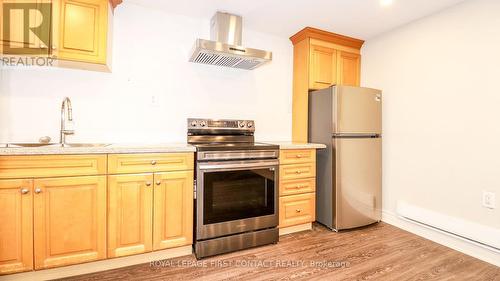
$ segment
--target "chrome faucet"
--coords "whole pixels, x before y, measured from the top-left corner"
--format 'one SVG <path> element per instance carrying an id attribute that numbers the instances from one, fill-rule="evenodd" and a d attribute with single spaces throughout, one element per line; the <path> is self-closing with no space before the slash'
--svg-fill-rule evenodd
<path id="1" fill-rule="evenodd" d="M 65 97 L 62 103 L 61 110 L 61 120 L 60 139 L 60 143 L 65 145 L 66 141 L 66 135 L 73 134 L 74 134 L 73 124 L 72 109 L 71 100 L 67 97 Z"/>

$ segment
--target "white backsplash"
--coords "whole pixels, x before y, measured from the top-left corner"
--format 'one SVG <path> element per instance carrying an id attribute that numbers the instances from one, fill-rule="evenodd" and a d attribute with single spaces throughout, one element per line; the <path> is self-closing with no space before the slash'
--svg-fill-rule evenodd
<path id="1" fill-rule="evenodd" d="M 281 140 L 286 141 L 291 139 L 291 101 L 293 58 L 292 43 L 287 39 L 243 29 L 243 42 L 245 46 L 273 51 L 273 62 L 252 71 L 188 63 L 190 51 L 196 38 L 209 38 L 209 19 L 201 20 L 157 11 L 132 4 L 123 4 L 116 9 L 114 20 L 113 61 L 113 73 L 107 73 L 58 68 L 28 68 L 4 69 L 0 75 L 0 142 L 15 141 L 37 141 L 40 136 L 48 135 L 58 142 L 60 121 L 60 106 L 65 95 L 72 99 L 76 134 L 68 137 L 68 141 L 91 142 L 186 142 L 186 119 L 190 117 L 256 119 L 256 137 L 260 140 Z"/>

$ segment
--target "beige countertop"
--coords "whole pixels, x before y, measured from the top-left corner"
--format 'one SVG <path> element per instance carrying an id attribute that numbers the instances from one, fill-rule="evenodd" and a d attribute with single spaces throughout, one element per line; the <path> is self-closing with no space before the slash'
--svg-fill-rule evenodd
<path id="1" fill-rule="evenodd" d="M 195 152 L 196 150 L 194 146 L 183 143 L 166 143 L 162 144 L 111 144 L 106 146 L 96 147 L 62 147 L 57 145 L 53 145 L 38 147 L 0 147 L 0 155 L 40 155 L 63 154 L 102 154 L 125 153 L 163 153 L 186 152 Z M 323 149 L 327 147 L 323 144 L 287 142 L 279 141 L 262 141 L 265 143 L 279 145 L 280 149 Z"/>
<path id="2" fill-rule="evenodd" d="M 280 149 L 322 149 L 326 148 L 326 145 L 322 144 L 312 143 L 303 143 L 293 142 L 289 142 L 277 141 L 279 142 L 271 141 L 261 141 L 264 143 L 279 145 Z"/>
<path id="3" fill-rule="evenodd" d="M 62 154 L 102 154 L 125 153 L 161 153 L 184 152 L 195 152 L 196 150 L 194 146 L 183 143 L 167 143 L 163 144 L 112 144 L 102 147 L 63 147 L 55 145 L 54 146 L 32 147 L 24 147 L 20 148 L 16 147 L 0 147 L 0 155 L 39 155 Z"/>

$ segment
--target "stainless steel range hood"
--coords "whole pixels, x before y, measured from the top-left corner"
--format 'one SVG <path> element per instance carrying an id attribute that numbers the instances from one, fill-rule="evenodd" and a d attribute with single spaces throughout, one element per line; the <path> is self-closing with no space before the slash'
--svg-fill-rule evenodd
<path id="1" fill-rule="evenodd" d="M 272 53 L 268 51 L 241 47 L 242 33 L 242 17 L 226 13 L 218 12 L 211 18 L 211 40 L 197 39 L 194 46 L 191 57 L 189 61 L 199 63 L 237 68 L 246 69 L 250 70 L 258 67 L 272 60 Z"/>

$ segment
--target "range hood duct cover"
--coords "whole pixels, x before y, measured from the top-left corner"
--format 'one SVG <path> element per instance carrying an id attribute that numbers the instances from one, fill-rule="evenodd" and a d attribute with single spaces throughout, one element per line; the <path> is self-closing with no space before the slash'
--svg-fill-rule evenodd
<path id="1" fill-rule="evenodd" d="M 251 70 L 260 66 L 272 60 L 272 52 L 261 50 L 242 47 L 242 17 L 227 13 L 218 12 L 211 18 L 211 40 L 197 39 L 195 42 L 190 60 L 191 62 L 222 66 L 245 69 Z"/>

